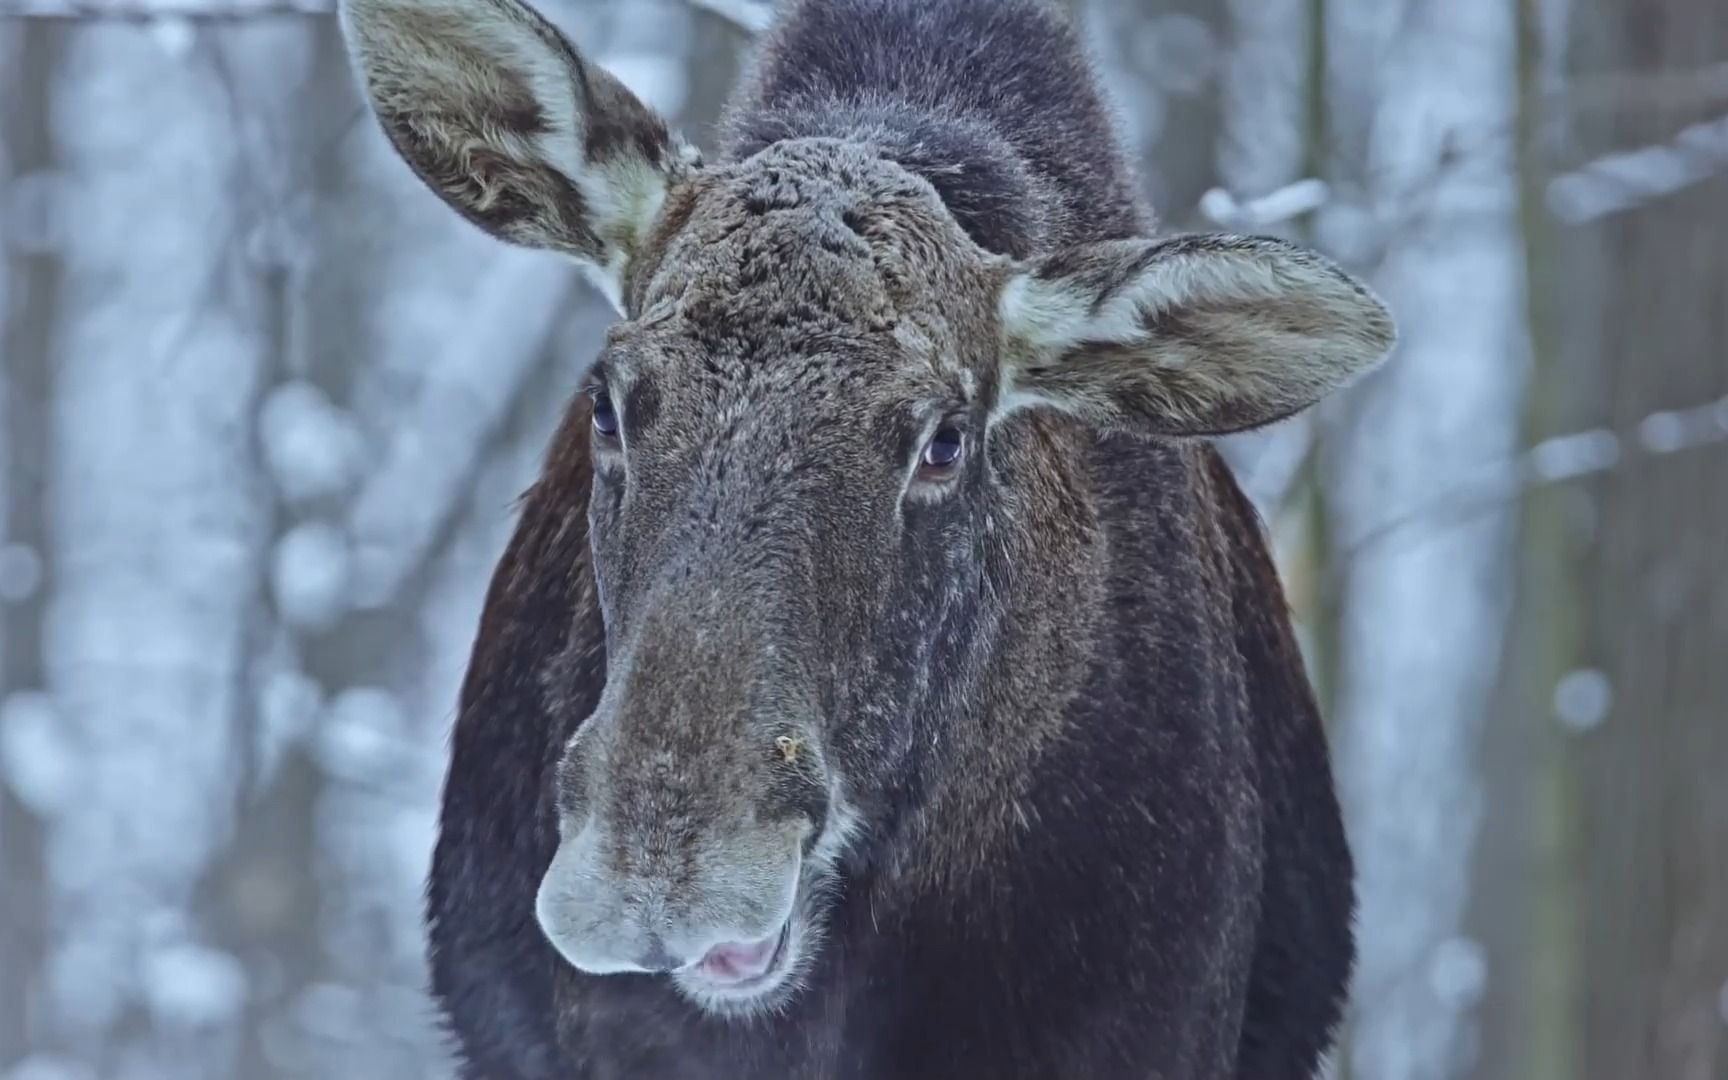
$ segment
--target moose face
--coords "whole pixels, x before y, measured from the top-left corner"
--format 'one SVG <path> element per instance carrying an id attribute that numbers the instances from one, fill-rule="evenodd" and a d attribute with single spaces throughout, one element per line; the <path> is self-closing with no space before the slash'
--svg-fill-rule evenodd
<path id="1" fill-rule="evenodd" d="M 694 1002 L 720 1015 L 748 1015 L 784 1005 L 817 955 L 830 883 L 908 770 L 928 717 L 976 710 L 979 672 L 1014 616 L 1014 565 L 1067 559 L 1065 543 L 1023 513 L 1027 501 L 1074 485 L 1086 440 L 1102 430 L 1173 439 L 1236 430 L 1289 416 L 1378 360 L 1391 343 L 1391 324 L 1380 302 L 1323 259 L 1274 240 L 1219 236 L 1109 240 L 1022 263 L 979 249 L 926 181 L 863 143 L 791 139 L 741 161 L 707 167 L 647 109 L 518 0 L 347 0 L 344 22 L 381 127 L 419 176 L 456 211 L 505 240 L 565 253 L 586 265 L 624 315 L 586 379 L 594 484 L 588 500 L 595 586 L 606 629 L 606 687 L 564 751 L 556 777 L 561 842 L 540 887 L 536 912 L 548 939 L 574 967 L 592 974 L 663 972 Z"/>
<path id="2" fill-rule="evenodd" d="M 589 520 L 596 588 L 606 625 L 608 677 L 600 705 L 568 747 L 559 777 L 563 841 L 539 895 L 541 923 L 575 966 L 590 971 L 666 971 L 694 999 L 717 1010 L 759 1010 L 785 998 L 814 950 L 826 885 L 866 803 L 904 755 L 944 633 L 954 649 L 978 595 L 980 515 L 987 507 L 982 439 L 990 403 L 980 382 L 995 359 L 994 308 L 1002 268 L 968 243 L 924 182 L 851 146 L 824 144 L 778 147 L 745 164 L 713 168 L 668 197 L 667 216 L 679 222 L 632 288 L 639 315 L 617 326 L 587 379 L 594 480 Z"/>

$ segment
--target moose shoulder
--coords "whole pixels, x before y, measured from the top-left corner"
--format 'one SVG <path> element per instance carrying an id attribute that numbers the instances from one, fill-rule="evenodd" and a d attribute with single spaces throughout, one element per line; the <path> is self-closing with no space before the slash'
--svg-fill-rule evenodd
<path id="1" fill-rule="evenodd" d="M 418 177 L 457 212 L 503 240 L 563 253 L 586 266 L 623 315 L 586 371 L 490 590 L 461 701 L 427 901 L 434 987 L 467 1076 L 492 1080 L 1036 1078 L 1311 1078 L 1334 1036 L 1353 960 L 1353 882 L 1320 723 L 1258 519 L 1205 437 L 1272 422 L 1301 410 L 1381 360 L 1394 334 L 1380 301 L 1320 256 L 1268 238 L 1154 235 L 1090 69 L 1061 15 L 1040 0 L 791 0 L 730 107 L 718 160 L 703 158 L 541 16 L 515 0 L 344 0 L 343 24 L 381 129 Z"/>

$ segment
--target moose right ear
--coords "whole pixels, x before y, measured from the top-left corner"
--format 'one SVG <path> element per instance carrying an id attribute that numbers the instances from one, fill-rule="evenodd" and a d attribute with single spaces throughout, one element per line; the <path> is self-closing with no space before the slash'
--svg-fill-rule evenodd
<path id="1" fill-rule="evenodd" d="M 518 0 L 341 0 L 342 25 L 372 110 L 394 148 L 428 187 L 464 217 L 504 241 L 569 254 L 588 267 L 620 310 L 625 272 L 658 218 L 669 187 L 699 164 L 698 154 L 613 76 L 585 60 L 557 28 Z"/>
<path id="2" fill-rule="evenodd" d="M 1083 419 L 1101 429 L 1180 437 L 1228 434 L 1280 420 L 1310 406 L 1383 361 L 1396 339 L 1395 323 L 1383 302 L 1361 283 L 1315 252 L 1267 237 L 1201 234 L 1160 238 L 1102 241 L 1049 255 L 1009 277 L 998 301 L 1005 339 L 999 416 L 1026 407 L 1052 408 Z"/>

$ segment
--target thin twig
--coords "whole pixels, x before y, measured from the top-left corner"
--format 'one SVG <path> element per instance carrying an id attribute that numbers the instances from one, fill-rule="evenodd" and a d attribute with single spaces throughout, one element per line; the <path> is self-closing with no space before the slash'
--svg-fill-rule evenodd
<path id="1" fill-rule="evenodd" d="M 1487 465 L 1473 478 L 1459 483 L 1436 498 L 1386 520 L 1364 532 L 1345 546 L 1341 566 L 1411 527 L 1444 518 L 1459 520 L 1503 506 L 1531 489 L 1614 471 L 1636 458 L 1650 459 L 1728 441 L 1728 397 L 1688 408 L 1650 413 L 1629 434 L 1601 428 L 1546 439 L 1513 458 Z"/>

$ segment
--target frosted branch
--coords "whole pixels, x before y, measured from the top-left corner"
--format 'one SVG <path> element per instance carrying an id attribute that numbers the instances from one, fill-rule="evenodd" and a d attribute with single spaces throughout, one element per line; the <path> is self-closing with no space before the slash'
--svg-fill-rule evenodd
<path id="1" fill-rule="evenodd" d="M 1268 196 L 1299 180 L 1307 158 L 1309 117 L 1305 113 L 1311 97 L 1314 20 L 1310 0 L 1227 0 L 1230 45 L 1225 51 L 1221 82 L 1217 162 L 1222 190 L 1206 197 L 1222 215 L 1238 206 L 1235 196 Z M 1201 210 L 1217 221 L 1203 200 Z"/>
<path id="2" fill-rule="evenodd" d="M 1240 230 L 1264 228 L 1284 222 L 1313 211 L 1325 204 L 1331 191 L 1323 180 L 1307 178 L 1283 186 L 1261 197 L 1240 202 L 1224 188 L 1213 188 L 1203 195 L 1198 206 L 1205 217 L 1221 227 Z"/>
<path id="3" fill-rule="evenodd" d="M 1608 473 L 1639 457 L 1653 458 L 1728 441 L 1728 395 L 1718 400 L 1678 410 L 1657 411 L 1643 418 L 1627 433 L 1601 427 L 1549 438 L 1532 446 L 1517 457 L 1484 468 L 1477 476 L 1457 485 L 1440 496 L 1363 533 L 1346 549 L 1346 561 L 1412 527 L 1432 522 L 1438 517 L 1453 516 L 1461 519 L 1500 506 L 1533 488 Z"/>
<path id="4" fill-rule="evenodd" d="M 692 6 L 709 12 L 752 34 L 765 32 L 772 23 L 774 16 L 774 5 L 766 0 L 689 0 Z"/>
<path id="5" fill-rule="evenodd" d="M 1700 182 L 1728 167 L 1728 116 L 1686 127 L 1671 142 L 1604 156 L 1575 171 L 1553 178 L 1546 187 L 1549 207 L 1562 221 L 1578 224 L 1637 207 Z"/>

